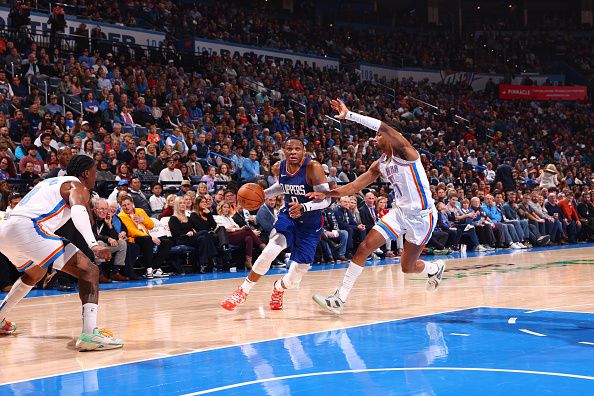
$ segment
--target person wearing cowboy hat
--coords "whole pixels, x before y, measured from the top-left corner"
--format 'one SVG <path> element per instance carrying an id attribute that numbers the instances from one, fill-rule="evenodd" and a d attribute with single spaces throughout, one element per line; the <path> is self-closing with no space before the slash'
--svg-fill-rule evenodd
<path id="1" fill-rule="evenodd" d="M 549 188 L 556 188 L 559 183 L 558 174 L 557 168 L 553 163 L 546 165 L 546 166 L 540 176 L 540 180 L 539 187 L 542 188 L 544 187 Z"/>

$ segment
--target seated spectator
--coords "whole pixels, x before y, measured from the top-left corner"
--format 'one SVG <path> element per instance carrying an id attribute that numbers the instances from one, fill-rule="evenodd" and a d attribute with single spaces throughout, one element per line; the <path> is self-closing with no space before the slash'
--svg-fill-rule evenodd
<path id="1" fill-rule="evenodd" d="M 546 233 L 545 224 L 545 220 L 538 216 L 530 204 L 530 196 L 529 193 L 522 195 L 522 201 L 517 208 L 518 214 L 523 218 L 529 220 L 530 242 L 534 245 L 542 246 L 550 243 L 550 237 Z"/>
<path id="2" fill-rule="evenodd" d="M 216 167 L 212 166 L 208 166 L 207 172 L 203 177 L 202 175 L 201 181 L 205 183 L 207 187 L 207 192 L 212 194 L 215 190 L 215 183 L 217 180 L 217 171 Z"/>
<path id="3" fill-rule="evenodd" d="M 226 228 L 218 226 L 211 211 L 210 210 L 211 204 L 206 197 L 197 196 L 194 204 L 192 213 L 190 216 L 190 220 L 194 229 L 198 231 L 207 231 L 215 243 L 225 256 L 229 257 L 229 242 Z"/>
<path id="4" fill-rule="evenodd" d="M 122 198 L 120 203 L 122 210 L 118 216 L 126 227 L 127 231 L 128 242 L 133 243 L 139 248 L 142 254 L 143 262 L 146 269 L 145 278 L 150 279 L 154 277 L 165 277 L 164 273 L 161 268 L 170 251 L 172 245 L 172 241 L 166 237 L 156 238 L 150 236 L 148 231 L 154 228 L 154 223 L 142 209 L 136 209 L 132 198 L 127 196 Z M 157 245 L 156 252 L 152 249 Z"/>
<path id="5" fill-rule="evenodd" d="M 549 237 L 551 242 L 558 243 L 562 236 L 562 226 L 560 220 L 556 219 L 552 216 L 549 215 L 544 205 L 544 197 L 536 192 L 538 191 L 533 191 L 530 195 L 531 199 L 529 203 L 531 207 L 539 217 L 545 220 L 545 232 Z"/>
<path id="6" fill-rule="evenodd" d="M 128 195 L 132 197 L 134 202 L 134 207 L 144 210 L 150 218 L 153 214 L 149 200 L 146 196 L 141 189 L 142 186 L 140 178 L 136 175 L 133 175 L 130 180 L 128 191 Z"/>
<path id="7" fill-rule="evenodd" d="M 266 198 L 264 203 L 258 210 L 256 216 L 256 221 L 258 225 L 262 228 L 262 236 L 267 240 L 268 240 L 278 217 L 278 213 L 276 210 L 276 197 L 270 197 Z"/>
<path id="8" fill-rule="evenodd" d="M 186 201 L 184 197 L 179 196 L 174 198 L 174 212 L 168 222 L 171 233 L 176 245 L 183 245 L 195 248 L 196 267 L 202 273 L 206 273 L 209 266 L 218 254 L 217 248 L 207 230 L 197 230 L 193 228 L 193 224 L 189 219 L 186 213 Z"/>
<path id="9" fill-rule="evenodd" d="M 575 207 L 574 198 L 573 192 L 569 191 L 564 198 L 558 201 L 558 205 L 563 212 L 565 218 L 566 224 L 567 234 L 569 243 L 576 243 L 581 230 L 581 222 L 579 216 Z"/>
<path id="10" fill-rule="evenodd" d="M 154 214 L 160 214 L 164 208 L 166 204 L 166 199 L 162 195 L 163 189 L 160 183 L 157 182 L 152 184 L 151 189 L 152 194 L 149 198 L 149 202 L 151 210 Z"/>
<path id="11" fill-rule="evenodd" d="M 180 183 L 183 181 L 183 177 L 181 171 L 175 167 L 175 162 L 173 158 L 169 158 L 166 164 L 166 168 L 162 170 L 159 174 L 159 180 L 158 178 L 159 183 L 166 183 L 166 189 L 171 186 L 175 186 L 176 184 L 170 182 L 175 182 Z"/>
<path id="12" fill-rule="evenodd" d="M 232 179 L 229 171 L 229 167 L 226 163 L 222 163 L 218 172 L 215 177 L 215 181 L 218 182 L 230 182 Z"/>
<path id="13" fill-rule="evenodd" d="M 5 210 L 5 216 L 10 215 L 12 211 L 18 204 L 22 199 L 24 195 L 18 192 L 13 192 L 8 195 L 8 204 Z"/>
<path id="14" fill-rule="evenodd" d="M 586 240 L 590 241 L 594 241 L 594 206 L 592 203 L 592 198 L 590 193 L 585 192 L 581 194 L 581 199 L 576 208 L 580 221 L 582 225 L 582 231 Z"/>
<path id="15" fill-rule="evenodd" d="M 174 206 L 174 201 L 176 197 L 176 194 L 168 194 L 166 197 L 166 202 L 164 207 L 161 213 L 161 218 L 173 216 Z"/>
<path id="16" fill-rule="evenodd" d="M 109 207 L 106 199 L 100 198 L 93 201 L 93 209 L 94 217 L 93 232 L 96 240 L 102 246 L 107 246 L 113 254 L 113 264 L 114 268 L 110 271 L 109 269 L 102 266 L 102 270 L 100 282 L 104 282 L 108 279 L 115 281 L 125 281 L 130 279 L 122 274 L 126 261 L 127 245 L 125 236 L 118 234 L 112 222 L 112 216 L 109 212 Z"/>
<path id="17" fill-rule="evenodd" d="M 173 150 L 178 151 L 181 155 L 185 157 L 188 153 L 189 149 L 187 144 L 184 139 L 181 129 L 179 127 L 175 127 L 172 134 L 169 134 L 165 141 L 165 145 L 173 148 Z"/>
<path id="18" fill-rule="evenodd" d="M 494 198 L 490 193 L 485 196 L 485 201 L 481 207 L 482 211 L 486 214 L 490 221 L 494 224 L 496 228 L 502 230 L 500 231 L 504 236 L 504 244 L 500 247 L 509 247 L 513 249 L 521 249 L 526 247 L 523 245 L 519 244 L 519 237 L 514 226 L 503 222 L 503 214 L 496 204 Z"/>
<path id="19" fill-rule="evenodd" d="M 348 239 L 348 232 L 345 230 L 340 230 L 332 208 L 329 207 L 323 210 L 323 215 L 324 233 L 323 233 L 320 241 L 325 257 L 326 261 L 330 262 L 341 261 L 347 261 L 346 255 L 346 251 Z"/>
<path id="20" fill-rule="evenodd" d="M 27 148 L 28 155 L 22 158 L 19 162 L 19 169 L 21 173 L 26 171 L 26 166 L 29 162 L 33 165 L 32 169 L 29 171 L 39 176 L 44 172 L 45 165 L 41 158 L 38 157 L 38 147 L 32 145 Z"/>
<path id="21" fill-rule="evenodd" d="M 461 214 L 468 214 L 472 211 L 472 215 L 465 219 L 466 223 L 474 225 L 480 242 L 483 246 L 487 246 L 489 251 L 503 241 L 503 236 L 499 229 L 497 231 L 495 226 L 482 211 L 480 198 L 476 197 L 472 197 L 470 201 L 466 200 L 462 201 Z"/>
<path id="22" fill-rule="evenodd" d="M 195 177 L 200 178 L 204 175 L 204 171 L 202 165 L 198 161 L 197 154 L 195 150 L 190 150 L 188 156 L 188 162 L 187 160 L 186 165 L 188 168 L 188 173 L 191 177 Z"/>
<path id="23" fill-rule="evenodd" d="M 365 229 L 365 225 L 357 223 L 350 208 L 351 208 L 351 201 L 350 197 L 341 197 L 339 201 L 339 205 L 336 205 L 334 209 L 334 213 L 340 229 L 348 231 L 347 251 L 346 256 L 348 259 L 352 258 L 354 252 L 357 245 L 364 239 L 366 234 Z"/>
<path id="24" fill-rule="evenodd" d="M 252 261 L 256 248 L 262 249 L 266 246 L 248 225 L 241 227 L 233 220 L 234 212 L 231 211 L 230 205 L 226 202 L 222 202 L 219 206 L 217 211 L 218 215 L 214 216 L 215 221 L 219 227 L 224 227 L 227 231 L 229 244 L 240 246 L 245 248 L 245 256 L 246 254 L 245 265 L 245 269 L 251 269 L 252 265 Z"/>
<path id="25" fill-rule="evenodd" d="M 257 154 L 256 150 L 250 150 L 248 157 L 242 162 L 241 171 L 241 180 L 248 182 L 255 182 L 261 179 L 262 175 L 260 169 L 260 165 L 257 159 Z"/>

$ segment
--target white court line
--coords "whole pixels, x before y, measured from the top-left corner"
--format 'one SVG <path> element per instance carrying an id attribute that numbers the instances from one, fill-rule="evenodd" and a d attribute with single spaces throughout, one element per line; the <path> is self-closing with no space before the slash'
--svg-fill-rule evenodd
<path id="1" fill-rule="evenodd" d="M 444 311 L 411 316 L 400 318 L 383 320 L 364 324 L 342 327 L 340 329 L 324 330 L 304 333 L 296 335 L 290 337 L 303 336 L 322 333 L 335 330 L 342 330 L 375 325 L 392 322 L 397 322 L 405 320 L 432 316 L 437 315 L 464 311 L 481 308 L 481 306 L 471 306 L 473 307 L 460 308 Z M 99 367 L 79 370 L 75 370 L 57 374 L 41 376 L 17 381 L 0 383 L 0 386 L 38 380 L 47 378 L 56 377 L 83 372 L 102 369 L 119 366 L 162 359 L 162 357 L 151 357 L 153 358 L 140 359 L 106 365 Z M 281 340 L 289 337 L 282 336 L 263 340 L 210 348 L 192 350 L 173 355 L 170 357 L 177 357 L 190 354 L 243 346 Z M 110 353 L 105 350 L 104 353 Z M 333 317 L 338 320 L 340 318 Z M 330 317 L 328 315 L 323 317 Z"/>
<path id="2" fill-rule="evenodd" d="M 465 337 L 470 336 L 470 334 L 460 333 L 450 333 L 450 335 L 457 336 L 461 336 Z"/>
<path id="3" fill-rule="evenodd" d="M 397 368 L 381 368 L 369 369 L 349 370 L 308 373 L 269 378 L 254 380 L 205 390 L 187 394 L 183 396 L 195 396 L 200 395 L 257 384 L 301 378 L 342 374 L 379 372 L 404 371 L 465 371 L 488 372 L 524 374 L 538 375 L 590 380 L 594 380 L 594 377 L 574 374 L 525 370 L 504 369 L 490 368 L 458 367 L 399 367 Z"/>
<path id="4" fill-rule="evenodd" d="M 547 335 L 540 333 L 535 332 L 527 329 L 519 329 L 519 331 L 524 333 L 536 336 L 542 337 L 546 337 Z"/>
<path id="5" fill-rule="evenodd" d="M 582 341 L 577 343 L 580 343 L 578 344 L 590 345 L 594 346 L 594 343 L 592 342 L 586 342 Z"/>
<path id="6" fill-rule="evenodd" d="M 516 324 L 517 318 L 518 317 L 513 317 L 508 319 L 508 324 Z"/>

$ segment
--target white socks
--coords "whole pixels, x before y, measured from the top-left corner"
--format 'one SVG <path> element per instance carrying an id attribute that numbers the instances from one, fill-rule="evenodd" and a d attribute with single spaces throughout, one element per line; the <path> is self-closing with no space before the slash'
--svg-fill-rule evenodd
<path id="1" fill-rule="evenodd" d="M 438 272 L 438 267 L 436 263 L 431 261 L 428 261 L 418 260 L 423 262 L 425 266 L 424 267 L 422 274 L 433 275 Z"/>
<path id="2" fill-rule="evenodd" d="M 339 297 L 342 301 L 342 302 L 346 302 L 349 294 L 357 279 L 363 271 L 364 267 L 358 265 L 351 261 L 347 270 L 344 277 L 342 285 L 338 291 Z"/>
<path id="3" fill-rule="evenodd" d="M 252 288 L 256 283 L 251 281 L 246 277 L 244 280 L 243 284 L 241 285 L 241 289 L 248 295 Z"/>
<path id="4" fill-rule="evenodd" d="M 94 329 L 97 327 L 97 323 L 98 305 L 93 303 L 87 303 L 82 305 L 83 327 L 83 333 L 89 334 L 93 334 Z"/>
<path id="5" fill-rule="evenodd" d="M 34 286 L 29 286 L 22 282 L 20 277 L 14 284 L 8 294 L 5 298 L 0 305 L 0 321 L 6 318 L 10 312 L 31 290 Z"/>
<path id="6" fill-rule="evenodd" d="M 279 279 L 274 282 L 274 289 L 277 291 L 282 291 L 286 290 L 282 287 L 282 279 Z"/>

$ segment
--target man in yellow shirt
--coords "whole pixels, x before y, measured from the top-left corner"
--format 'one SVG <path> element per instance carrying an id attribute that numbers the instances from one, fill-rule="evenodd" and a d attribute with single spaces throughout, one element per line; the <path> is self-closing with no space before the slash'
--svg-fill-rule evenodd
<path id="1" fill-rule="evenodd" d="M 127 228 L 128 242 L 136 245 L 141 251 L 146 268 L 146 272 L 145 277 L 149 279 L 156 277 L 164 277 L 161 267 L 168 255 L 173 244 L 172 240 L 166 237 L 157 238 L 150 236 L 149 231 L 154 228 L 154 222 L 146 213 L 143 209 L 135 208 L 134 203 L 131 197 L 126 196 L 121 199 L 122 212 L 121 210 L 118 216 Z"/>

